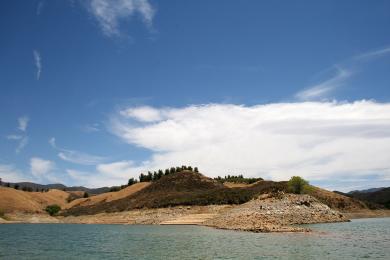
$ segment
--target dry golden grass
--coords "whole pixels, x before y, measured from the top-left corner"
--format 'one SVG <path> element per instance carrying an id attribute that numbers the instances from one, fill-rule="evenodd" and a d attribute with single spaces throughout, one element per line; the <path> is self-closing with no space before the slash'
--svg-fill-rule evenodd
<path id="1" fill-rule="evenodd" d="M 27 192 L 10 188 L 4 187 L 0 187 L 0 210 L 5 213 L 14 212 L 38 213 L 42 213 L 47 205 L 56 204 L 62 207 L 67 204 L 67 200 L 69 193 L 59 190 L 53 189 L 47 192 Z"/>
<path id="2" fill-rule="evenodd" d="M 73 207 L 76 206 L 91 206 L 104 201 L 108 202 L 124 198 L 131 195 L 136 192 L 137 192 L 150 185 L 150 183 L 148 182 L 140 182 L 142 183 L 137 183 L 123 189 L 117 192 L 110 192 L 101 194 L 87 198 L 83 198 L 77 199 L 72 201 L 66 205 L 65 205 L 64 209 L 68 209 Z"/>

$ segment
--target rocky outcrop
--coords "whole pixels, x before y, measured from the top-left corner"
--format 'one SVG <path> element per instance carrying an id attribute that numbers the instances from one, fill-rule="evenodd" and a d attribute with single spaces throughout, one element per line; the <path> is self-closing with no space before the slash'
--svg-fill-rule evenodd
<path id="1" fill-rule="evenodd" d="M 320 202 L 316 199 L 308 195 L 300 195 L 279 193 L 277 194 L 265 194 L 256 199 L 236 207 L 221 214 L 217 217 L 204 223 L 205 225 L 223 229 L 228 229 L 249 231 L 258 232 L 281 232 L 292 231 L 290 232 L 309 231 L 305 228 L 292 226 L 296 224 L 324 223 L 331 222 L 341 222 L 349 220 L 340 213 L 331 209 L 326 205 Z"/>

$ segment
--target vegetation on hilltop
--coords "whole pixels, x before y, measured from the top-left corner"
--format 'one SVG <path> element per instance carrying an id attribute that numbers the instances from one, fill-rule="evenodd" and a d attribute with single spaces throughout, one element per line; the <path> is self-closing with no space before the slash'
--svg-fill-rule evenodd
<path id="1" fill-rule="evenodd" d="M 306 180 L 299 176 L 294 176 L 292 177 L 291 177 L 287 184 L 288 186 L 288 190 L 293 193 L 297 194 L 301 194 L 307 192 L 309 188 L 309 184 Z"/>
<path id="2" fill-rule="evenodd" d="M 259 181 L 263 181 L 265 179 L 261 178 L 245 178 L 242 174 L 240 175 L 234 176 L 236 175 L 228 175 L 223 177 L 219 176 L 213 179 L 215 180 L 223 183 L 227 182 L 236 183 L 240 183 L 251 184 Z"/>

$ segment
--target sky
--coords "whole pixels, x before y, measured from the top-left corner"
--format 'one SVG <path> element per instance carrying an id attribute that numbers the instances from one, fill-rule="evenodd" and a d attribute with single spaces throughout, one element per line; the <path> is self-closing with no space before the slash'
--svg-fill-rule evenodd
<path id="1" fill-rule="evenodd" d="M 390 2 L 381 0 L 332 1 L 182 0 L 163 1 L 157 0 L 6 0 L 0 2 L 0 179 L 11 182 L 26 181 L 95 187 L 126 184 L 129 177 L 138 177 L 139 173 L 183 165 L 198 166 L 201 172 L 210 177 L 240 174 L 274 180 L 286 180 L 295 175 L 303 176 L 313 184 L 332 190 L 346 191 L 390 185 Z"/>

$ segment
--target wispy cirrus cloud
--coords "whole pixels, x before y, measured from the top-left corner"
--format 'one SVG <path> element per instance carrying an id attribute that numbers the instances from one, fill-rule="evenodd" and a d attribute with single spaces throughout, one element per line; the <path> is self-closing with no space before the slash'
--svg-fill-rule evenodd
<path id="1" fill-rule="evenodd" d="M 357 55 L 352 58 L 355 60 L 369 60 L 375 58 L 382 57 L 382 56 L 390 54 L 390 47 L 384 47 L 386 48 L 379 49 L 372 51 Z"/>
<path id="2" fill-rule="evenodd" d="M 17 119 L 18 123 L 17 131 L 18 129 L 19 133 L 15 134 L 11 134 L 6 137 L 9 140 L 17 142 L 17 146 L 15 150 L 16 153 L 20 153 L 28 143 L 29 138 L 28 137 L 26 133 L 29 121 L 30 121 L 28 117 L 26 116 L 22 116 Z"/>
<path id="3" fill-rule="evenodd" d="M 356 55 L 338 64 L 336 64 L 329 69 L 335 73 L 331 77 L 317 84 L 308 87 L 296 93 L 295 96 L 298 100 L 308 101 L 313 100 L 321 100 L 328 97 L 332 92 L 346 84 L 347 81 L 353 76 L 354 68 L 362 64 L 390 54 L 390 47 L 386 47 L 378 50 L 371 51 Z"/>
<path id="4" fill-rule="evenodd" d="M 94 171 L 83 171 L 72 169 L 67 169 L 66 172 L 69 177 L 81 185 L 84 185 L 88 187 L 92 187 L 113 186 L 122 184 L 127 182 L 130 177 L 137 177 L 142 168 L 136 165 L 131 161 L 120 161 L 103 164 L 97 164 Z"/>
<path id="5" fill-rule="evenodd" d="M 56 145 L 56 139 L 53 137 L 49 139 L 49 144 L 58 151 L 58 157 L 63 160 L 69 162 L 76 164 L 85 165 L 96 165 L 104 162 L 108 159 L 105 157 L 99 156 L 86 153 L 74 150 L 70 150 L 61 148 Z"/>
<path id="6" fill-rule="evenodd" d="M 33 50 L 33 55 L 36 68 L 36 79 L 39 80 L 41 76 L 42 68 L 41 54 L 37 50 Z"/>
<path id="7" fill-rule="evenodd" d="M 19 130 L 25 132 L 27 129 L 29 121 L 29 118 L 27 116 L 23 116 L 23 117 L 18 118 L 18 125 L 19 123 L 18 128 Z"/>
<path id="8" fill-rule="evenodd" d="M 162 169 L 179 164 L 198 166 L 206 175 L 213 176 L 231 174 L 243 174 L 247 176 L 259 176 L 276 180 L 285 180 L 294 175 L 300 175 L 312 181 L 327 181 L 340 177 L 353 183 L 355 179 L 367 176 L 376 176 L 375 182 L 390 180 L 390 171 L 380 169 L 390 169 L 390 104 L 363 100 L 351 103 L 321 102 L 279 103 L 252 106 L 221 104 L 214 104 L 176 108 L 159 108 L 149 107 L 149 111 L 156 110 L 152 113 L 160 116 L 150 120 L 150 113 L 141 114 L 138 107 L 124 109 L 111 118 L 111 131 L 130 145 L 149 150 L 152 155 L 145 161 L 126 165 L 126 172 L 134 177 L 143 171 Z"/>
<path id="9" fill-rule="evenodd" d="M 39 1 L 37 5 L 36 14 L 38 16 L 40 16 L 43 10 L 43 9 L 45 2 L 43 1 Z"/>
<path id="10" fill-rule="evenodd" d="M 88 133 L 99 132 L 100 130 L 100 125 L 97 123 L 93 123 L 95 124 L 88 124 L 81 127 L 81 130 L 84 132 Z"/>
<path id="11" fill-rule="evenodd" d="M 294 96 L 300 100 L 311 100 L 325 97 L 335 89 L 343 85 L 348 78 L 352 75 L 352 72 L 348 70 L 340 68 L 341 67 L 336 67 L 336 76 L 335 74 L 332 78 L 325 80 L 325 81 L 298 92 L 298 93 Z"/>
<path id="12" fill-rule="evenodd" d="M 109 37 L 114 36 L 119 36 L 121 33 L 121 22 L 125 21 L 129 19 L 133 16 L 137 14 L 141 17 L 143 21 L 148 28 L 151 28 L 153 23 L 153 18 L 155 14 L 155 10 L 149 2 L 148 0 L 87 0 L 87 8 L 91 14 L 95 17 L 99 24 L 101 29 L 105 35 Z"/>

